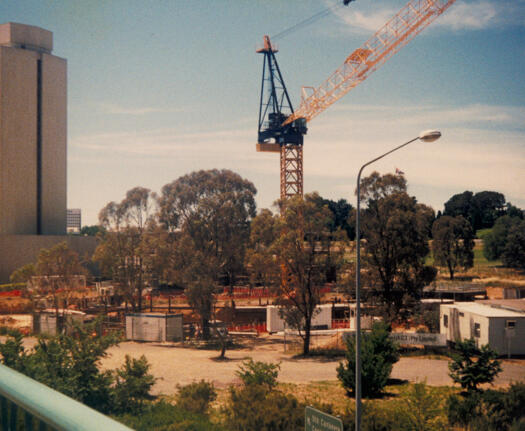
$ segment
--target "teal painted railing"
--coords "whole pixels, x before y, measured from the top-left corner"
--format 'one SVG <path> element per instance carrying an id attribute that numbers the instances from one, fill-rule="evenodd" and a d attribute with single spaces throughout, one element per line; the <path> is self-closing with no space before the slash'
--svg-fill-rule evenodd
<path id="1" fill-rule="evenodd" d="M 0 364 L 0 412 L 1 430 L 10 431 L 16 431 L 19 407 L 23 412 L 25 430 L 36 430 L 43 431 L 48 430 L 71 431 L 129 431 L 129 428 L 102 414 L 20 373 Z"/>

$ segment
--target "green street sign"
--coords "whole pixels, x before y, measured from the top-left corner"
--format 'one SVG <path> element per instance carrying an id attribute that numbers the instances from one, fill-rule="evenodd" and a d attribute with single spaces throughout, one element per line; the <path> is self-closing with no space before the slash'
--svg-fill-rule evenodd
<path id="1" fill-rule="evenodd" d="M 343 431 L 343 424 L 340 418 L 338 418 L 318 410 L 312 407 L 307 406 L 305 410 L 305 431 Z"/>

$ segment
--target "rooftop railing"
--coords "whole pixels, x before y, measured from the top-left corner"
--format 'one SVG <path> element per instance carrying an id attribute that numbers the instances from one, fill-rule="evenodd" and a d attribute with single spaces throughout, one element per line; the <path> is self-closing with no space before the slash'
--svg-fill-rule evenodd
<path id="1" fill-rule="evenodd" d="M 0 364 L 0 421 L 1 429 L 7 431 L 17 431 L 17 421 L 21 420 L 25 423 L 23 429 L 43 431 L 49 430 L 70 431 L 99 431 L 104 430 L 119 431 L 132 430 L 122 424 L 44 385 L 10 368 Z M 24 416 L 19 420 L 19 411 Z"/>

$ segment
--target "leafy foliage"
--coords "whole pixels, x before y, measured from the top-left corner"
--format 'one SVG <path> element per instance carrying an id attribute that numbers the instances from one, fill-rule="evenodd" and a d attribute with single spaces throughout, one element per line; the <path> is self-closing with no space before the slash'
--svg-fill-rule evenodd
<path id="1" fill-rule="evenodd" d="M 230 387 L 230 400 L 224 411 L 226 418 L 225 424 L 227 429 L 233 431 L 256 430 L 299 431 L 304 429 L 304 405 L 300 404 L 295 397 L 283 393 L 275 388 L 278 369 L 278 364 L 269 364 L 250 360 L 243 363 L 238 374 L 244 382 L 241 388 Z"/>
<path id="2" fill-rule="evenodd" d="M 150 391 L 156 380 L 149 372 L 150 366 L 144 354 L 138 359 L 132 358 L 128 355 L 126 355 L 124 364 L 114 372 L 115 382 L 112 389 L 113 401 L 114 406 L 113 410 L 117 412 L 130 412 L 128 411 L 141 412 L 144 408 L 144 402 L 151 398 Z"/>
<path id="3" fill-rule="evenodd" d="M 525 422 L 525 384 L 521 383 L 512 383 L 508 389 L 499 391 L 489 390 L 482 392 L 472 392 L 465 396 L 451 395 L 447 402 L 447 412 L 450 425 L 458 425 L 484 431 L 501 431 L 519 429 Z"/>
<path id="4" fill-rule="evenodd" d="M 21 334 L 13 333 L 4 343 L 0 343 L 0 353 L 4 364 L 60 392 L 104 413 L 128 411 L 137 413 L 143 406 L 143 402 L 149 398 L 149 391 L 155 379 L 148 374 L 149 366 L 144 356 L 138 360 L 127 358 L 123 367 L 113 372 L 109 370 L 100 371 L 100 360 L 107 355 L 106 351 L 111 346 L 118 344 L 119 340 L 117 334 L 95 335 L 98 322 L 82 326 L 76 325 L 70 335 L 63 334 L 49 338 L 40 337 L 32 351 L 24 349 Z"/>
<path id="5" fill-rule="evenodd" d="M 196 382 L 183 386 L 178 386 L 177 406 L 186 411 L 201 415 L 207 415 L 210 408 L 210 404 L 216 399 L 217 394 L 212 383 L 201 380 L 200 382 Z"/>
<path id="6" fill-rule="evenodd" d="M 475 194 L 470 191 L 467 191 L 453 196 L 444 204 L 444 215 L 455 217 L 462 216 L 469 221 L 474 231 L 480 229 L 492 227 L 497 218 L 505 214 L 507 209 L 505 205 L 505 198 L 503 194 L 492 191 L 483 191 Z"/>
<path id="7" fill-rule="evenodd" d="M 215 286 L 221 281 L 232 288 L 243 267 L 246 244 L 249 236 L 249 220 L 255 216 L 255 196 L 256 190 L 252 183 L 229 170 L 209 170 L 190 173 L 164 186 L 159 201 L 159 219 L 164 229 L 180 238 L 175 243 L 174 254 L 167 276 L 172 281 L 186 286 L 186 294 L 191 306 L 200 315 L 203 337 L 210 338 L 209 323 L 214 301 L 213 295 Z"/>
<path id="8" fill-rule="evenodd" d="M 479 349 L 472 338 L 465 340 L 456 342 L 455 348 L 458 352 L 452 355 L 452 360 L 449 364 L 450 375 L 454 382 L 459 383 L 464 390 L 471 391 L 476 391 L 480 384 L 492 382 L 499 372 L 502 370 L 500 362 L 497 358 L 497 353 L 487 345 L 483 345 Z"/>
<path id="9" fill-rule="evenodd" d="M 501 216 L 495 223 L 491 231 L 486 234 L 483 239 L 484 246 L 483 253 L 488 260 L 495 260 L 501 257 L 505 250 L 509 233 L 511 229 L 521 224 L 521 219 L 517 217 Z"/>
<path id="10" fill-rule="evenodd" d="M 298 330 L 300 335 L 303 339 L 303 354 L 308 354 L 310 347 L 310 338 L 312 319 L 317 311 L 316 308 L 320 303 L 321 298 L 320 293 L 329 273 L 335 269 L 342 267 L 345 262 L 344 257 L 344 250 L 346 243 L 346 235 L 341 231 L 332 234 L 329 229 L 329 225 L 332 219 L 332 213 L 325 207 L 320 207 L 316 204 L 317 194 L 302 196 L 298 196 L 281 203 L 282 207 L 282 215 L 279 228 L 280 234 L 272 245 L 272 249 L 282 266 L 282 270 L 286 275 L 286 281 L 281 283 L 279 303 L 282 307 L 284 317 L 290 325 Z"/>
<path id="11" fill-rule="evenodd" d="M 362 384 L 362 393 L 364 397 L 376 396 L 381 392 L 386 385 L 394 364 L 399 360 L 399 356 L 398 349 L 394 342 L 389 338 L 389 332 L 387 326 L 382 323 L 374 323 L 371 333 L 363 333 L 361 341 L 361 362 Z M 355 392 L 356 381 L 355 368 L 355 355 L 356 349 L 354 337 L 349 337 L 346 342 L 347 348 L 345 356 L 345 361 L 339 364 L 337 371 L 338 378 L 347 392 L 349 396 Z"/>
<path id="12" fill-rule="evenodd" d="M 102 229 L 107 230 L 103 236 L 93 256 L 93 260 L 99 264 L 103 275 L 113 280 L 118 287 L 120 292 L 132 306 L 134 310 L 142 310 L 142 294 L 149 277 L 152 275 L 149 258 L 152 254 L 150 249 L 146 247 L 148 235 L 154 230 L 154 210 L 155 194 L 148 189 L 140 187 L 135 187 L 127 192 L 125 197 L 120 203 L 110 202 L 99 212 L 99 222 Z"/>
<path id="13" fill-rule="evenodd" d="M 139 415 L 129 413 L 120 415 L 115 418 L 121 422 L 135 430 L 140 431 L 216 431 L 225 430 L 218 424 L 212 423 L 208 417 L 203 415 L 193 413 L 183 409 L 177 405 L 173 405 L 165 401 L 160 401 L 147 406 Z"/>
<path id="14" fill-rule="evenodd" d="M 512 268 L 525 269 L 525 221 L 522 220 L 519 224 L 517 223 L 510 227 L 508 234 L 506 238 L 506 243 L 501 257 L 504 265 Z"/>
<path id="15" fill-rule="evenodd" d="M 278 364 L 255 361 L 251 358 L 239 365 L 239 369 L 236 373 L 237 375 L 242 381 L 245 386 L 254 385 L 262 386 L 269 390 L 275 388 L 277 384 L 277 376 L 281 366 Z"/>
<path id="16" fill-rule="evenodd" d="M 382 176 L 375 172 L 362 180 L 360 199 L 366 203 L 367 207 L 362 214 L 362 233 L 366 240 L 364 244 L 363 262 L 368 270 L 366 283 L 371 286 L 370 299 L 377 301 L 382 307 L 386 320 L 401 320 L 407 318 L 416 302 L 420 299 L 423 287 L 435 278 L 436 269 L 424 265 L 424 260 L 429 251 L 428 242 L 430 227 L 434 219 L 433 209 L 420 204 L 406 193 L 406 180 L 403 176 L 388 174 Z"/>
<path id="17" fill-rule="evenodd" d="M 432 229 L 432 249 L 434 260 L 438 265 L 447 267 L 450 275 L 450 279 L 454 279 L 454 273 L 457 267 L 462 267 L 466 269 L 473 267 L 474 253 L 473 254 L 474 245 L 474 233 L 469 222 L 461 216 L 453 217 L 447 216 L 443 216 L 434 222 Z"/>

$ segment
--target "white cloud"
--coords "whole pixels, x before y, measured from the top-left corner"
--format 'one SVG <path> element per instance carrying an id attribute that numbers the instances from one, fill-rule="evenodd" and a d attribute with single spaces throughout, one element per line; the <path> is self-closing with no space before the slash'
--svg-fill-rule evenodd
<path id="1" fill-rule="evenodd" d="M 514 1 L 506 0 L 476 0 L 472 1 L 459 1 L 451 5 L 447 11 L 432 24 L 433 27 L 455 30 L 476 30 L 505 25 L 525 25 L 525 1 L 521 0 Z M 367 34 L 374 33 L 381 28 L 400 10 L 390 7 L 380 8 L 374 3 L 373 7 L 361 7 L 341 8 L 336 11 L 337 16 L 345 23 L 344 31 L 352 33 Z"/>

